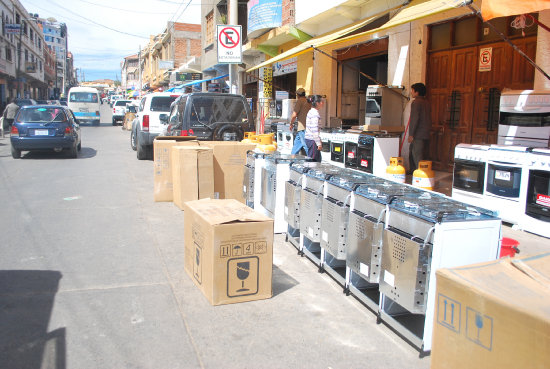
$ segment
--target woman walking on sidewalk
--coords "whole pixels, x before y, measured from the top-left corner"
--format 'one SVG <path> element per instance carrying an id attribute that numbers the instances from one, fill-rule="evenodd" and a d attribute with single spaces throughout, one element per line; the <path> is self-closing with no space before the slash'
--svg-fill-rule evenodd
<path id="1" fill-rule="evenodd" d="M 321 156 L 322 144 L 319 133 L 321 116 L 318 110 L 324 106 L 325 102 L 321 95 L 311 95 L 308 99 L 312 107 L 307 114 L 306 121 L 305 138 L 307 149 L 307 153 L 308 157 L 313 158 L 317 162 L 321 162 Z"/>

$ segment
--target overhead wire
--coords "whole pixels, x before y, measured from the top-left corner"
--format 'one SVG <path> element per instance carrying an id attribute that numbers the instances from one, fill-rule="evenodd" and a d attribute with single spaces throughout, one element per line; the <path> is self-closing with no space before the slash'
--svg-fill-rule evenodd
<path id="1" fill-rule="evenodd" d="M 100 7 L 105 8 L 116 10 L 141 14 L 151 14 L 166 15 L 173 14 L 173 12 L 156 12 L 142 11 L 130 9 L 126 9 L 113 7 L 106 5 L 100 4 L 85 0 L 78 0 L 78 1 Z"/>

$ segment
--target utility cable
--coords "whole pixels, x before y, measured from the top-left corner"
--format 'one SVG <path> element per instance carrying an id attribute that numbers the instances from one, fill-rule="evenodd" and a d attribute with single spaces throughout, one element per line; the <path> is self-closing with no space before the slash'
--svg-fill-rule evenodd
<path id="1" fill-rule="evenodd" d="M 115 10 L 117 10 L 125 12 L 129 12 L 141 14 L 149 14 L 168 15 L 173 14 L 173 12 L 156 12 L 142 11 L 129 9 L 125 9 L 113 7 L 106 5 L 100 4 L 85 0 L 77 0 L 79 1 L 103 8 L 107 8 Z"/>

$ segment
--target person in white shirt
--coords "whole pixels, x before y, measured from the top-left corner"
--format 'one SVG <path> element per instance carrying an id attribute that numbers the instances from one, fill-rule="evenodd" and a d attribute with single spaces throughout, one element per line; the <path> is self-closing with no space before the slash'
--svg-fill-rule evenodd
<path id="1" fill-rule="evenodd" d="M 323 107 L 325 103 L 325 101 L 321 95 L 311 95 L 308 99 L 312 107 L 309 111 L 306 118 L 306 122 L 305 137 L 307 149 L 307 155 L 315 161 L 320 162 L 321 158 L 322 143 L 319 135 L 321 119 L 319 109 Z"/>

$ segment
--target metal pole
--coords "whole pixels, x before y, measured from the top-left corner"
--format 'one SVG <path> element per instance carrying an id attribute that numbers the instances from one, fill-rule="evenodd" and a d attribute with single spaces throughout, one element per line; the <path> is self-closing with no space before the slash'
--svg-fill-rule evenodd
<path id="1" fill-rule="evenodd" d="M 141 45 L 139 46 L 138 57 L 138 64 L 139 86 L 139 92 L 141 98 L 142 92 L 142 83 L 141 64 Z"/>
<path id="2" fill-rule="evenodd" d="M 22 48 L 21 41 L 22 43 L 22 38 L 21 34 L 23 30 L 23 20 L 21 20 L 19 34 L 17 49 L 17 54 L 18 60 L 16 70 L 16 76 L 17 90 L 16 94 L 18 98 L 22 97 L 21 92 L 22 82 L 21 84 L 20 78 L 20 74 L 21 56 Z"/>
<path id="3" fill-rule="evenodd" d="M 236 64 L 229 64 L 229 72 L 230 88 L 230 92 L 235 94 L 239 93 L 238 88 L 238 73 Z M 229 24 L 234 25 L 238 25 L 238 0 L 229 0 Z"/>

